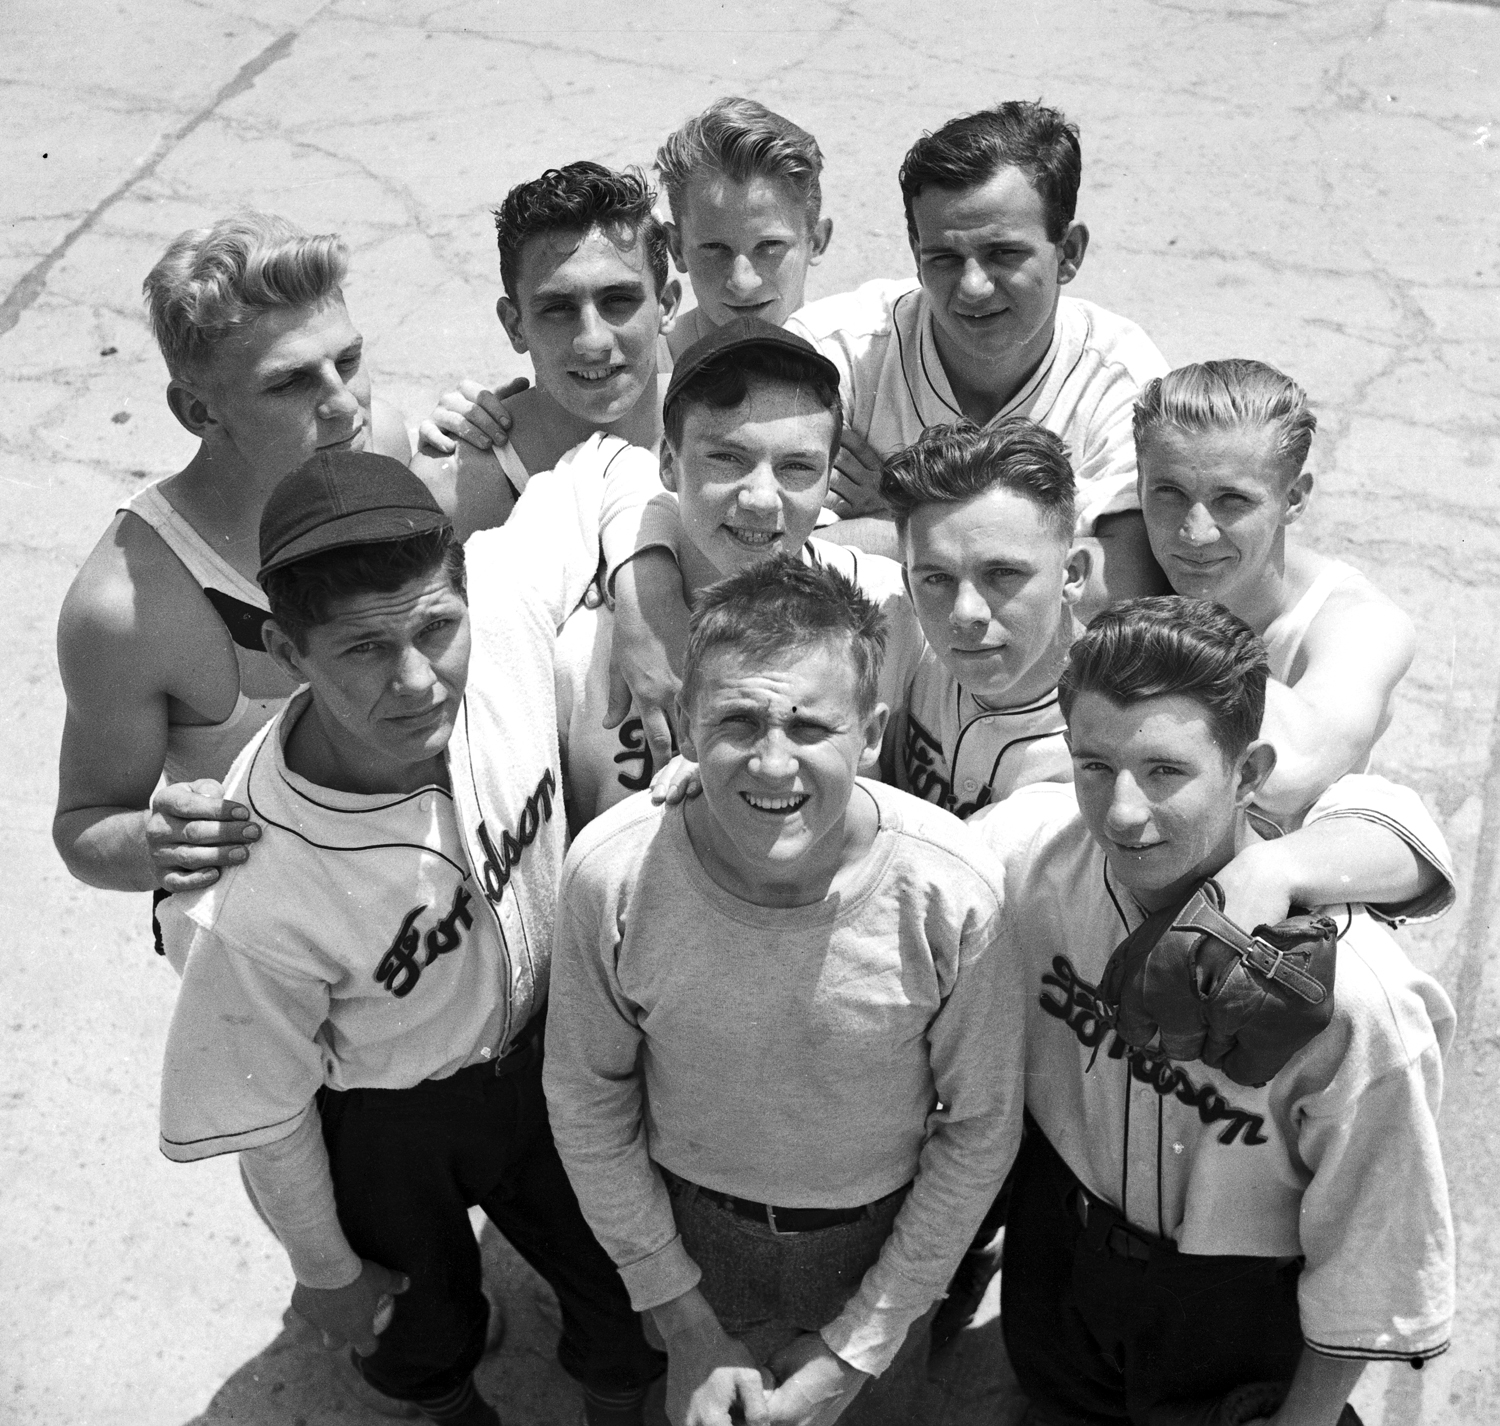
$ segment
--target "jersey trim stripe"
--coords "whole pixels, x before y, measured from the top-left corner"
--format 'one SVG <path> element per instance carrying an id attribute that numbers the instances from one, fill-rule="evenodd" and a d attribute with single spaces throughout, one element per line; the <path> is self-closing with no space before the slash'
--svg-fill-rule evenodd
<path id="1" fill-rule="evenodd" d="M 1440 1344 L 1433 1347 L 1418 1350 L 1370 1349 L 1329 1344 L 1306 1338 L 1306 1345 L 1323 1356 L 1345 1360 L 1406 1361 L 1418 1366 L 1447 1352 L 1451 1342 L 1446 1339 Z"/>
<path id="2" fill-rule="evenodd" d="M 251 1136 L 263 1134 L 287 1125 L 294 1125 L 306 1116 L 309 1106 L 305 1106 L 281 1120 L 221 1134 L 211 1135 L 200 1138 L 177 1140 L 161 1134 L 161 1144 L 184 1149 L 219 1143 L 226 1143 L 226 1148 L 218 1152 L 230 1152 L 235 1150 L 227 1146 L 232 1141 L 239 1141 Z"/>

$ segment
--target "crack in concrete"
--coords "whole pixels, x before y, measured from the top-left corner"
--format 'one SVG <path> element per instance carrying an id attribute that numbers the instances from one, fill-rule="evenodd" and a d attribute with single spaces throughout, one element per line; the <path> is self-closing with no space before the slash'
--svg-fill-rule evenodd
<path id="1" fill-rule="evenodd" d="M 43 291 L 51 271 L 79 239 L 89 232 L 104 214 L 142 181 L 152 176 L 167 156 L 222 106 L 252 87 L 258 77 L 289 54 L 299 32 L 291 29 L 275 39 L 238 70 L 234 76 L 217 91 L 208 103 L 175 129 L 162 136 L 135 169 L 85 215 L 53 248 L 18 280 L 0 303 L 0 338 L 10 331 Z"/>

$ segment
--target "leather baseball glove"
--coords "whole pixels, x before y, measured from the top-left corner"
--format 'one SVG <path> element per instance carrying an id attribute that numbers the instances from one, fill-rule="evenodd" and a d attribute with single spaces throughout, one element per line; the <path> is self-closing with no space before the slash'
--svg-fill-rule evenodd
<path id="1" fill-rule="evenodd" d="M 1330 1021 L 1333 1007 L 1337 934 L 1334 922 L 1324 915 L 1294 915 L 1272 926 L 1260 925 L 1250 936 L 1222 914 L 1224 896 L 1218 884 L 1210 877 L 1179 906 L 1151 915 L 1112 952 L 1100 992 L 1115 1014 L 1115 1030 L 1131 1045 L 1143 1049 L 1159 1035 L 1162 1052 L 1171 1060 L 1201 1060 L 1244 1086 L 1266 1083 Z"/>

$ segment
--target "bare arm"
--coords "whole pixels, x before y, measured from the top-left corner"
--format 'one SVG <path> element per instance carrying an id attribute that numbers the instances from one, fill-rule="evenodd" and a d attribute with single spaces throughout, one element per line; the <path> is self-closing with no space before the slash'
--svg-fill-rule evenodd
<path id="1" fill-rule="evenodd" d="M 1388 723 L 1394 690 L 1409 667 L 1415 651 L 1415 634 L 1410 619 L 1391 602 L 1371 589 L 1332 596 L 1313 624 L 1304 643 L 1306 668 L 1291 686 L 1273 681 L 1268 685 L 1262 735 L 1277 748 L 1277 766 L 1256 799 L 1268 810 L 1284 816 L 1306 806 L 1343 773 L 1359 768 Z"/>
<path id="2" fill-rule="evenodd" d="M 129 551 L 133 568 L 142 563 L 131 532 L 117 528 L 90 557 L 64 602 L 58 628 L 58 655 L 67 703 L 59 766 L 59 795 L 53 827 L 54 843 L 71 873 L 88 884 L 112 890 L 187 889 L 217 880 L 217 868 L 243 860 L 259 832 L 245 807 L 222 800 L 218 783 L 174 784 L 152 799 L 166 756 L 173 671 L 164 660 L 203 672 L 228 659 L 223 676 L 238 687 L 232 653 L 199 636 L 190 622 L 161 617 L 172 592 L 138 568 L 134 580 L 126 578 L 122 552 Z"/>
<path id="3" fill-rule="evenodd" d="M 1441 880 L 1441 872 L 1403 839 L 1381 823 L 1355 816 L 1340 816 L 1317 821 L 1276 840 L 1250 842 L 1216 877 L 1226 896 L 1225 915 L 1247 930 L 1284 919 L 1292 905 L 1312 907 L 1348 902 L 1395 906 L 1428 894 Z"/>
<path id="4" fill-rule="evenodd" d="M 1344 1406 L 1363 1373 L 1367 1362 L 1325 1356 L 1309 1348 L 1304 1351 L 1294 1374 L 1287 1397 L 1282 1406 L 1273 1416 L 1261 1419 L 1265 1426 L 1336 1426 Z"/>

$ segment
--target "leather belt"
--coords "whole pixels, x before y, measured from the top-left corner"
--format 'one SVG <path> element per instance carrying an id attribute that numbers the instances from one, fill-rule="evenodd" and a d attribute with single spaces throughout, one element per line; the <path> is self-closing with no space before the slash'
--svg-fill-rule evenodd
<path id="1" fill-rule="evenodd" d="M 1083 1228 L 1086 1244 L 1096 1252 L 1107 1252 L 1113 1256 L 1141 1262 L 1150 1261 L 1154 1251 L 1175 1249 L 1174 1245 L 1146 1234 L 1135 1228 L 1112 1206 L 1095 1197 L 1080 1184 L 1069 1193 L 1070 1205 Z"/>
<path id="2" fill-rule="evenodd" d="M 783 1207 L 745 1199 L 692 1183 L 675 1175 L 668 1175 L 675 1181 L 693 1189 L 703 1198 L 739 1217 L 766 1225 L 777 1235 L 790 1235 L 858 1222 L 870 1216 L 883 1204 L 907 1190 L 908 1184 L 871 1203 L 849 1208 Z"/>

